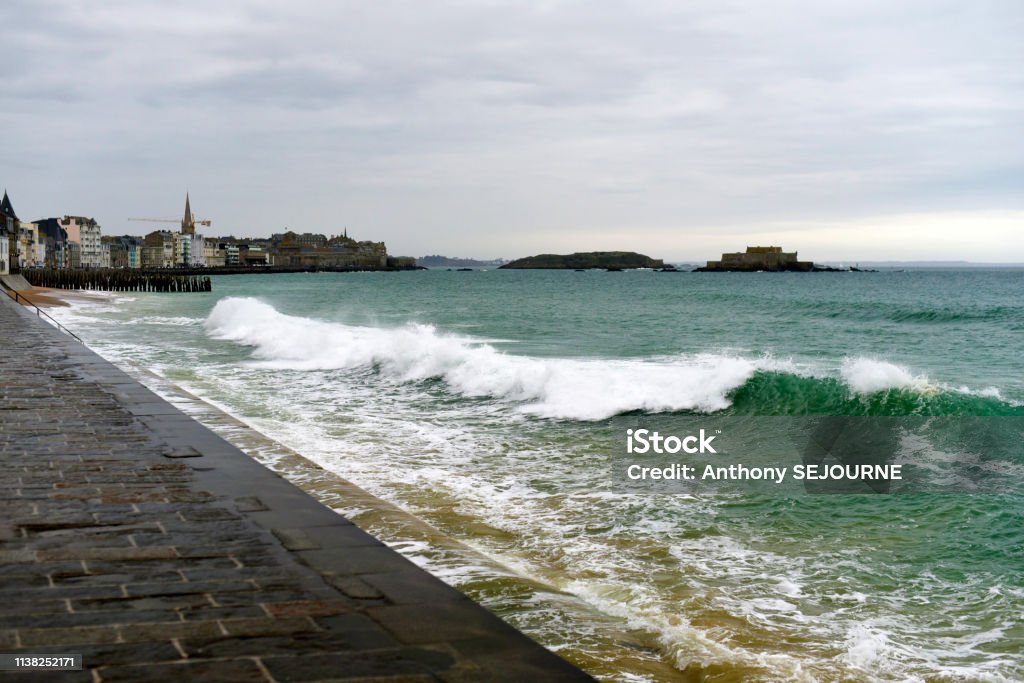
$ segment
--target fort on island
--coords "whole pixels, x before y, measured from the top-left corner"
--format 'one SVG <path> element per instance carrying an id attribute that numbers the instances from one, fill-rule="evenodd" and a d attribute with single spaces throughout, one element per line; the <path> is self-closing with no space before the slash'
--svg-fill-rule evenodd
<path id="1" fill-rule="evenodd" d="M 726 271 L 733 272 L 778 271 L 809 272 L 817 270 L 833 270 L 829 268 L 817 266 L 811 261 L 799 261 L 797 252 L 784 252 L 780 246 L 748 246 L 745 252 L 723 253 L 721 259 L 717 261 L 708 261 L 706 266 L 696 269 L 697 272 L 707 272 Z"/>

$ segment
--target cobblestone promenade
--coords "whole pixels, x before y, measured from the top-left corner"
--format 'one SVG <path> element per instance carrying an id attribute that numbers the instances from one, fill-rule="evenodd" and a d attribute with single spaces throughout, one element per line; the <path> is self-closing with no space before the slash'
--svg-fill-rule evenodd
<path id="1" fill-rule="evenodd" d="M 168 404 L 115 367 L 3 296 L 0 300 L 0 653 L 80 653 L 84 671 L 5 673 L 3 680 L 80 681 L 582 681 L 591 679 L 291 485 Z"/>

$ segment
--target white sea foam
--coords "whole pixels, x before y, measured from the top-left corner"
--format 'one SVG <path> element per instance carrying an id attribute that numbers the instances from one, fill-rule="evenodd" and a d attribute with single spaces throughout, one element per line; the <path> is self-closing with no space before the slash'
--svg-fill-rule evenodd
<path id="1" fill-rule="evenodd" d="M 865 395 L 895 389 L 908 390 L 923 394 L 932 394 L 945 391 L 1005 401 L 1000 390 L 994 386 L 976 390 L 964 385 L 956 386 L 931 381 L 926 374 L 916 374 L 908 368 L 883 360 L 861 357 L 849 357 L 844 359 L 840 371 L 840 375 L 849 388 L 855 393 Z"/>
<path id="2" fill-rule="evenodd" d="M 925 375 L 915 376 L 908 369 L 885 361 L 867 358 L 859 357 L 845 359 L 841 368 L 841 375 L 848 386 L 855 392 L 861 394 L 868 394 L 891 389 L 909 389 L 921 391 L 926 391 L 933 388 Z"/>
<path id="3" fill-rule="evenodd" d="M 261 367 L 308 370 L 374 367 L 384 376 L 402 382 L 441 378 L 453 392 L 469 397 L 491 397 L 520 403 L 522 411 L 546 417 L 595 420 L 632 410 L 655 412 L 687 410 L 710 412 L 729 407 L 728 393 L 743 384 L 759 369 L 789 368 L 787 364 L 765 358 L 755 360 L 708 354 L 644 360 L 539 358 L 510 355 L 475 339 L 439 333 L 433 326 L 413 324 L 397 328 L 359 327 L 286 315 L 253 298 L 226 298 L 217 303 L 206 321 L 206 330 L 214 337 L 251 345 Z"/>
<path id="4" fill-rule="evenodd" d="M 841 657 L 848 665 L 863 669 L 872 669 L 879 660 L 885 657 L 889 644 L 889 637 L 883 632 L 863 626 L 855 626 L 850 632 L 847 639 L 846 650 Z"/>
<path id="5" fill-rule="evenodd" d="M 123 324 L 165 325 L 168 326 L 197 326 L 202 324 L 203 318 L 195 318 L 183 316 L 175 316 L 171 317 L 163 316 L 146 316 L 124 322 Z"/>

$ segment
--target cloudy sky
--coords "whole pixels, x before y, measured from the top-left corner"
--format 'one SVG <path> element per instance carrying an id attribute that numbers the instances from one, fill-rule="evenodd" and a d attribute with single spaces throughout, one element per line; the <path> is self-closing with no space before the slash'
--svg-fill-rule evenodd
<path id="1" fill-rule="evenodd" d="M 23 220 L 68 213 L 96 216 L 107 233 L 144 233 L 152 227 L 126 218 L 179 216 L 187 188 L 197 217 L 213 219 L 207 234 L 265 235 L 290 228 L 386 240 L 392 254 L 512 257 L 547 251 L 630 249 L 669 259 L 705 259 L 755 243 L 778 243 L 815 260 L 919 259 L 1024 260 L 1024 4 L 1019 0 L 645 1 L 485 0 L 190 2 L 4 0 L 1 6 L 0 178 Z"/>

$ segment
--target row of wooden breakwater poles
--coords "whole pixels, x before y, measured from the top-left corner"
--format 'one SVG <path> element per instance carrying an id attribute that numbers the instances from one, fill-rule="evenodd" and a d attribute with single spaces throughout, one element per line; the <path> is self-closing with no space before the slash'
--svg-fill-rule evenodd
<path id="1" fill-rule="evenodd" d="M 210 292 L 212 289 L 210 276 L 185 275 L 156 271 L 109 269 L 71 270 L 42 269 L 23 269 L 21 273 L 32 286 L 62 289 L 73 289 L 111 291 L 173 292 Z"/>

